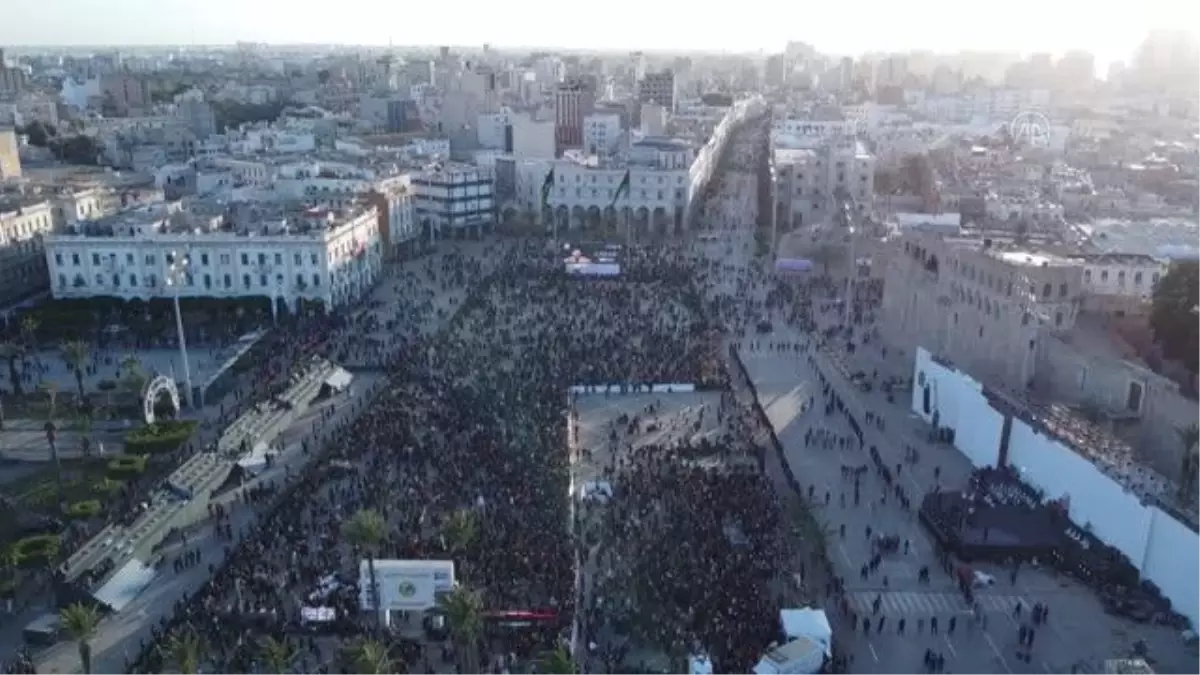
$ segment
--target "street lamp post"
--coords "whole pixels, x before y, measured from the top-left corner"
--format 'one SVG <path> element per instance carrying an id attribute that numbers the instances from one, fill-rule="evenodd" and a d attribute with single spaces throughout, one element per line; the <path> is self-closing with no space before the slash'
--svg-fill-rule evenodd
<path id="1" fill-rule="evenodd" d="M 173 301 L 178 340 L 185 381 L 185 402 L 190 409 L 193 403 L 192 392 L 192 383 L 190 373 L 190 368 L 180 306 L 180 287 L 186 278 L 190 257 L 186 249 L 182 254 L 177 251 L 172 251 L 172 260 L 168 269 L 166 283 L 173 288 Z"/>

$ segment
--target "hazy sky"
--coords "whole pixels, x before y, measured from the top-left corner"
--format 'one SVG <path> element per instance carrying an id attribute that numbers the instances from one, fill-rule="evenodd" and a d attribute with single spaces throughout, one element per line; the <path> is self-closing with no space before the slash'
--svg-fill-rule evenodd
<path id="1" fill-rule="evenodd" d="M 730 0 L 707 2 L 676 0 L 417 0 L 0 0 L 0 45 L 131 44 L 224 44 L 241 40 L 279 43 L 436 44 L 520 46 L 530 45 L 622 49 L 721 49 L 733 51 L 779 51 L 789 39 L 809 42 L 824 52 L 857 54 L 866 51 L 1001 49 L 1025 52 L 1084 48 L 1096 54 L 1099 63 L 1128 58 L 1150 29 L 1200 26 L 1200 3 L 1195 0 L 1142 0 L 1104 3 L 1082 0 L 1001 0 L 987 3 L 968 0 L 863 0 L 844 2 L 785 0 Z"/>

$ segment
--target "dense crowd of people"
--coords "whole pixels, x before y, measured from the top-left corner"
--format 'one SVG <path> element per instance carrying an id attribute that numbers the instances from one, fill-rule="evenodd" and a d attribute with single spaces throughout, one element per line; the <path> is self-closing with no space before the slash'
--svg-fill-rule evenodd
<path id="1" fill-rule="evenodd" d="M 326 453 L 315 442 L 304 450 L 318 456 L 289 484 L 267 483 L 244 498 L 273 505 L 256 529 L 240 537 L 218 514 L 214 517 L 230 548 L 226 562 L 198 594 L 179 604 L 172 623 L 156 631 L 161 639 L 184 623 L 202 635 L 214 667 L 244 671 L 254 663 L 256 644 L 243 631 L 272 635 L 297 633 L 316 642 L 302 657 L 308 669 L 328 668 L 337 649 L 364 624 L 357 605 L 358 557 L 341 535 L 340 524 L 359 509 L 374 509 L 386 518 L 390 532 L 379 558 L 447 557 L 441 525 L 450 515 L 467 509 L 479 520 L 477 539 L 458 559 L 461 581 L 480 591 L 488 609 L 547 608 L 568 617 L 574 613 L 572 545 L 565 515 L 567 386 L 584 383 L 624 384 L 685 383 L 719 388 L 723 377 L 716 332 L 686 272 L 693 263 L 672 248 L 630 254 L 628 279 L 584 280 L 565 277 L 557 260 L 532 242 L 498 249 L 488 270 L 472 259 L 449 257 L 424 265 L 420 286 L 391 306 L 375 304 L 344 319 L 318 340 L 306 334 L 291 337 L 307 353 L 320 352 L 384 369 L 389 382 L 355 419 L 322 431 Z M 334 609 L 338 618 L 321 627 L 319 640 L 306 633 L 299 612 L 319 592 L 321 605 Z M 162 667 L 162 652 L 149 643 L 130 669 L 151 672 Z M 397 329 L 442 318 L 445 328 L 423 341 L 421 331 Z M 444 291 L 471 288 L 460 306 L 448 306 L 437 300 Z M 760 523 L 748 520 L 741 526 L 754 532 Z M 371 354 L 391 351 L 387 360 Z"/>

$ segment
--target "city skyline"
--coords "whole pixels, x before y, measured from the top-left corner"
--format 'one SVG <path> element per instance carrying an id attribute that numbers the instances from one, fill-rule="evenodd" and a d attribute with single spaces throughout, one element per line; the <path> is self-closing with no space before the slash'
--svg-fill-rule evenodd
<path id="1" fill-rule="evenodd" d="M 871 0 L 846 19 L 842 7 L 785 8 L 760 0 L 742 0 L 737 14 L 681 13 L 676 5 L 649 5 L 628 0 L 609 0 L 597 16 L 589 16 L 585 32 L 533 17 L 563 17 L 563 6 L 543 0 L 521 0 L 503 5 L 472 0 L 457 4 L 454 22 L 445 22 L 445 5 L 382 5 L 364 0 L 341 0 L 336 14 L 311 1 L 239 3 L 229 0 L 194 3 L 183 0 L 130 0 L 100 5 L 79 0 L 17 1 L 5 9 L 6 21 L 0 27 L 0 44 L 16 47 L 214 45 L 246 41 L 278 44 L 413 45 L 492 45 L 498 47 L 558 47 L 601 50 L 780 52 L 789 41 L 806 42 L 825 54 L 925 51 L 948 53 L 967 51 L 1048 52 L 1058 54 L 1079 48 L 1094 54 L 1098 65 L 1128 60 L 1150 31 L 1196 25 L 1197 9 L 1181 0 L 1150 0 L 1138 4 L 1136 16 L 1101 12 L 1079 0 L 1039 3 L 1032 0 L 1008 0 L 984 20 L 963 16 L 961 6 L 945 0 L 920 0 L 902 5 Z M 154 17 L 171 17 L 167 23 Z"/>

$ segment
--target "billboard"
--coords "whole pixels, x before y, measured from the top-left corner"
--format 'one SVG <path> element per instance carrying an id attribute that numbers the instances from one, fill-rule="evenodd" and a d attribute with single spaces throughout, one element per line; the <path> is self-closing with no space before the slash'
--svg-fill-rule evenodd
<path id="1" fill-rule="evenodd" d="M 608 277 L 620 275 L 623 254 L 622 247 L 616 244 L 590 243 L 568 244 L 563 245 L 563 266 L 568 275 L 581 276 Z"/>
<path id="2" fill-rule="evenodd" d="M 404 611 L 429 609 L 435 606 L 438 594 L 452 591 L 455 582 L 453 561 L 445 560 L 375 560 L 375 573 L 381 608 L 389 610 Z M 370 573 L 368 561 L 364 559 L 360 563 L 359 585 L 360 589 L 360 606 L 365 610 L 374 609 L 370 589 Z"/>

